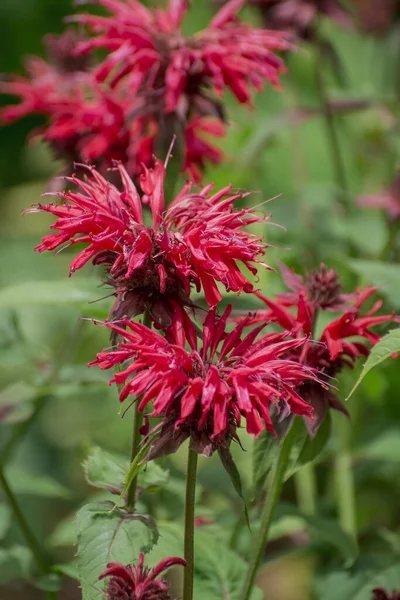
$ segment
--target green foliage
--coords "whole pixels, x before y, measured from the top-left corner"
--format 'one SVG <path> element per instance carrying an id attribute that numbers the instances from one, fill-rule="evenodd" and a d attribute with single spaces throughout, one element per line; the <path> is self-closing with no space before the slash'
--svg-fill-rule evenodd
<path id="1" fill-rule="evenodd" d="M 89 484 L 101 488 L 106 489 L 112 493 L 120 495 L 124 487 L 124 483 L 129 467 L 129 461 L 123 456 L 105 451 L 98 447 L 91 448 L 91 450 L 87 459 L 84 464 L 86 478 Z M 145 464 L 139 475 L 138 482 L 139 488 L 148 492 L 157 490 L 160 486 L 164 485 L 168 482 L 169 474 L 153 461 Z"/>
<path id="2" fill-rule="evenodd" d="M 2 540 L 5 536 L 11 524 L 11 511 L 8 505 L 3 503 L 0 503 L 0 540 Z"/>
<path id="3" fill-rule="evenodd" d="M 106 567 L 107 562 L 117 562 L 125 565 L 136 561 L 140 552 L 148 553 L 158 539 L 158 532 L 154 522 L 150 517 L 137 514 L 133 515 L 114 508 L 111 503 L 91 503 L 81 508 L 77 515 L 76 526 L 78 541 L 78 570 L 81 583 L 83 600 L 100 600 L 102 596 L 101 590 L 103 585 L 98 582 L 98 577 Z"/>
<path id="4" fill-rule="evenodd" d="M 329 411 L 320 425 L 314 438 L 311 438 L 304 423 L 299 418 L 297 438 L 291 453 L 289 465 L 286 475 L 286 480 L 290 477 L 304 465 L 321 460 L 323 452 L 330 438 L 331 432 L 331 417 Z"/>
<path id="5" fill-rule="evenodd" d="M 8 548 L 0 548 L 0 584 L 8 583 L 16 580 L 27 579 L 31 576 L 33 559 L 31 551 L 25 547 L 20 545 L 14 545 Z"/>
<path id="6" fill-rule="evenodd" d="M 69 498 L 71 495 L 71 491 L 62 485 L 52 477 L 45 474 L 32 473 L 32 472 L 24 468 L 15 466 L 12 466 L 7 468 L 6 474 L 14 493 L 18 494 L 53 498 Z"/>
<path id="7" fill-rule="evenodd" d="M 216 600 L 239 600 L 241 587 L 246 571 L 246 563 L 234 552 L 226 548 L 226 543 L 218 526 L 210 526 L 197 529 L 195 537 L 195 564 L 194 597 L 199 599 Z M 181 525 L 171 523 L 159 524 L 160 537 L 157 544 L 146 558 L 150 564 L 154 566 L 163 558 L 170 555 L 183 556 L 183 529 Z M 262 592 L 256 588 L 251 596 L 251 600 L 262 600 Z"/>
<path id="8" fill-rule="evenodd" d="M 339 596 L 341 600 L 371 600 L 372 591 L 374 588 L 381 587 L 385 589 L 390 593 L 394 590 L 400 590 L 400 574 L 397 561 L 395 564 L 388 564 L 394 560 L 390 557 L 386 557 L 387 564 L 384 566 L 377 561 L 379 566 L 366 568 L 349 572 L 334 572 L 324 578 L 319 587 L 319 596 L 320 600 L 336 600 Z"/>
<path id="9" fill-rule="evenodd" d="M 373 347 L 363 367 L 362 372 L 351 391 L 347 399 L 351 397 L 355 390 L 370 370 L 397 353 L 400 349 L 400 328 L 393 330 L 383 337 L 378 344 Z"/>

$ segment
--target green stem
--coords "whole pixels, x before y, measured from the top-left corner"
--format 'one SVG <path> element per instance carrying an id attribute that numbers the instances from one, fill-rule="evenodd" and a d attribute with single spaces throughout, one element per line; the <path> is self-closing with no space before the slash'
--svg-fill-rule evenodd
<path id="1" fill-rule="evenodd" d="M 143 423 L 143 415 L 138 409 L 140 400 L 138 397 L 133 405 L 133 426 L 131 450 L 130 461 L 133 462 L 138 453 L 142 436 L 139 431 Z M 137 475 L 132 481 L 129 488 L 127 498 L 127 507 L 130 512 L 134 512 L 136 500 L 137 482 Z M 146 327 L 151 328 L 151 321 L 150 314 L 146 311 L 143 316 L 143 323 Z"/>
<path id="2" fill-rule="evenodd" d="M 316 503 L 315 499 L 317 495 L 317 487 L 314 466 L 310 463 L 305 465 L 294 474 L 294 481 L 296 492 L 297 503 L 301 511 L 305 514 L 311 515 L 316 513 Z"/>
<path id="3" fill-rule="evenodd" d="M 280 451 L 270 472 L 268 480 L 268 488 L 264 506 L 261 517 L 261 521 L 259 530 L 253 542 L 252 547 L 253 548 L 245 581 L 240 598 L 240 600 L 249 600 L 251 596 L 252 591 L 258 567 L 262 558 L 266 544 L 267 538 L 277 502 L 278 502 L 284 481 L 285 472 L 286 472 L 292 447 L 297 435 L 296 417 L 281 445 Z"/>
<path id="4" fill-rule="evenodd" d="M 344 211 L 348 213 L 348 203 L 349 197 L 346 173 L 335 122 L 334 114 L 332 110 L 326 90 L 324 80 L 324 71 L 323 50 L 321 44 L 317 41 L 316 47 L 315 76 L 316 86 L 320 99 L 322 111 L 324 118 L 326 130 L 328 145 L 331 155 L 333 169 L 336 182 L 340 189 L 340 193 L 338 196 L 338 201 Z"/>
<path id="5" fill-rule="evenodd" d="M 341 425 L 340 446 L 339 451 L 335 460 L 334 470 L 337 506 L 339 519 L 342 529 L 348 533 L 357 542 L 356 500 L 355 487 L 352 466 L 352 458 L 350 444 L 351 423 L 344 423 Z"/>
<path id="6" fill-rule="evenodd" d="M 46 561 L 44 554 L 23 513 L 13 492 L 10 487 L 2 467 L 0 465 L 0 483 L 3 489 L 4 493 L 13 512 L 22 534 L 34 557 L 41 575 L 48 575 L 51 571 Z M 58 598 L 56 592 L 47 592 L 47 597 L 51 600 Z"/>
<path id="7" fill-rule="evenodd" d="M 184 557 L 187 564 L 184 572 L 183 595 L 183 600 L 193 600 L 194 559 L 194 522 L 195 500 L 196 479 L 198 458 L 197 453 L 189 448 L 188 453 L 188 458 L 186 478 L 185 516 L 184 551 Z"/>

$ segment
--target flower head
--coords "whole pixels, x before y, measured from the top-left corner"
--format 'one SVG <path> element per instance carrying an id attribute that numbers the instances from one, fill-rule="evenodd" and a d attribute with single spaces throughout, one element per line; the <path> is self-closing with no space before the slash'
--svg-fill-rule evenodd
<path id="1" fill-rule="evenodd" d="M 373 595 L 371 600 L 400 600 L 400 591 L 393 591 L 393 593 L 388 592 L 382 588 L 377 588 L 372 591 Z"/>
<path id="2" fill-rule="evenodd" d="M 232 307 L 228 307 L 220 319 L 213 308 L 209 312 L 203 326 L 201 348 L 197 347 L 196 329 L 188 317 L 185 328 L 170 328 L 166 338 L 138 323 L 130 321 L 105 324 L 124 339 L 117 349 L 101 352 L 90 366 L 96 365 L 103 369 L 109 369 L 117 365 L 126 365 L 125 369 L 117 373 L 112 381 L 123 387 L 119 397 L 122 402 L 130 396 L 141 397 L 138 409 L 142 412 L 152 402 L 152 417 L 163 417 L 161 434 L 153 447 L 152 457 L 174 451 L 190 435 L 193 449 L 209 456 L 219 444 L 237 436 L 236 431 L 243 415 L 248 433 L 258 436 L 263 429 L 274 430 L 270 412 L 273 406 L 282 418 L 290 414 L 311 415 L 312 409 L 297 390 L 306 381 L 318 382 L 314 370 L 282 357 L 308 344 L 306 339 L 287 339 L 286 333 L 258 336 L 264 325 L 242 336 L 246 321 L 238 325 L 229 333 L 224 329 Z"/>
<path id="3" fill-rule="evenodd" d="M 375 194 L 363 195 L 357 199 L 357 203 L 362 206 L 369 208 L 381 208 L 385 210 L 390 220 L 395 221 L 400 220 L 400 175 L 398 175 L 391 185 L 385 190 L 380 193 Z"/>
<path id="4" fill-rule="evenodd" d="M 172 557 L 162 560 L 154 569 L 150 569 L 144 566 L 144 554 L 140 553 L 136 567 L 132 565 L 124 566 L 118 563 L 109 563 L 106 570 L 99 577 L 99 579 L 107 578 L 106 597 L 110 600 L 174 600 L 169 590 L 167 582 L 164 578 L 159 578 L 160 574 L 174 565 L 186 566 L 186 561 L 178 557 Z"/>
<path id="5" fill-rule="evenodd" d="M 62 202 L 38 205 L 30 210 L 49 212 L 58 218 L 50 228 L 57 231 L 45 236 L 35 249 L 40 252 L 77 244 L 84 244 L 70 265 L 70 274 L 81 268 L 89 261 L 106 268 L 108 283 L 115 288 L 117 299 L 112 312 L 114 317 L 133 316 L 149 310 L 157 323 L 162 326 L 169 326 L 174 303 L 184 304 L 189 297 L 192 282 L 199 290 L 202 286 L 209 306 L 215 306 L 222 298 L 216 282 L 237 293 L 253 291 L 253 286 L 239 269 L 240 262 L 254 274 L 266 247 L 261 239 L 245 230 L 246 225 L 267 220 L 267 216 L 257 216 L 248 208 L 234 210 L 234 202 L 248 194 L 231 192 L 231 185 L 212 193 L 212 184 L 193 194 L 189 182 L 167 209 L 164 196 L 165 165 L 157 160 L 152 169 L 144 168 L 140 178 L 140 189 L 136 188 L 122 164 L 116 165 L 122 180 L 122 191 L 109 182 L 94 167 L 86 167 L 90 177 L 82 180 L 76 176 L 65 178 L 75 186 L 74 190 L 57 194 Z M 143 213 L 148 205 L 152 215 L 152 224 L 147 224 Z"/>
<path id="6" fill-rule="evenodd" d="M 259 310 L 251 320 L 251 324 L 268 323 L 275 322 L 294 339 L 315 336 L 315 323 L 320 310 L 326 311 L 333 310 L 342 312 L 341 316 L 331 321 L 323 330 L 318 340 L 312 342 L 290 353 L 288 357 L 310 367 L 318 370 L 319 374 L 329 382 L 345 367 L 352 368 L 361 356 L 368 356 L 372 346 L 379 342 L 382 337 L 373 330 L 377 325 L 398 320 L 394 315 L 376 315 L 382 305 L 382 300 L 377 300 L 369 311 L 363 312 L 363 304 L 376 293 L 377 288 L 368 288 L 349 295 L 341 294 L 340 282 L 334 270 L 327 271 L 323 264 L 319 272 L 315 271 L 304 280 L 286 267 L 282 266 L 284 280 L 292 291 L 278 295 L 274 301 L 257 292 L 257 296 L 266 304 L 266 310 Z M 317 386 L 311 381 L 304 387 L 303 396 L 315 408 L 314 421 L 305 419 L 311 434 L 314 434 L 329 407 L 333 408 L 347 414 L 347 410 L 330 387 Z"/>
<path id="7" fill-rule="evenodd" d="M 73 18 L 86 26 L 94 33 L 94 37 L 78 45 L 78 52 L 86 53 L 101 47 L 111 52 L 97 70 L 100 81 L 110 77 L 113 85 L 127 75 L 132 94 L 144 93 L 148 99 L 153 98 L 162 103 L 164 112 L 185 116 L 191 112 L 215 115 L 221 114 L 221 107 L 208 93 L 212 91 L 221 96 L 225 88 L 229 88 L 240 103 L 251 104 L 251 87 L 259 91 L 266 80 L 278 88 L 279 78 L 285 69 L 282 61 L 274 52 L 281 50 L 288 50 L 291 46 L 284 33 L 261 30 L 241 22 L 236 13 L 246 0 L 230 0 L 214 17 L 207 28 L 188 38 L 182 33 L 181 25 L 189 4 L 186 0 L 170 0 L 166 9 L 149 10 L 137 0 L 97 0 L 96 4 L 101 5 L 110 12 L 110 17 L 83 14 Z"/>
<path id="8" fill-rule="evenodd" d="M 343 6 L 340 0 L 249 0 L 249 3 L 255 6 L 260 12 L 265 23 L 265 26 L 274 30 L 284 30 L 293 32 L 298 38 L 309 39 L 313 37 L 315 23 L 319 15 L 325 16 L 333 20 L 342 25 L 350 23 L 350 18 L 348 13 Z"/>

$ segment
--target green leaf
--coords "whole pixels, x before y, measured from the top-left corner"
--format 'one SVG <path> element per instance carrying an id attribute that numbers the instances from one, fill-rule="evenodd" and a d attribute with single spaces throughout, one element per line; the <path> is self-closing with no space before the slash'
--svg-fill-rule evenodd
<path id="1" fill-rule="evenodd" d="M 136 514 L 132 514 L 119 510 L 111 510 L 113 507 L 112 503 L 90 503 L 80 509 L 77 515 L 76 523 L 78 538 L 78 568 L 82 591 L 82 600 L 99 600 L 103 599 L 102 586 L 98 581 L 98 577 L 106 567 L 108 562 L 117 562 L 123 564 L 135 563 L 140 552 L 147 553 L 157 543 L 158 533 L 156 526 L 150 517 Z"/>
<path id="2" fill-rule="evenodd" d="M 0 539 L 4 538 L 11 524 L 11 511 L 8 505 L 4 503 L 0 503 Z"/>
<path id="3" fill-rule="evenodd" d="M 386 463 L 400 462 L 400 429 L 392 429 L 382 433 L 382 434 L 368 442 L 365 446 L 361 448 L 358 454 L 360 455 L 362 459 L 382 461 Z"/>
<path id="4" fill-rule="evenodd" d="M 336 600 L 338 597 L 341 600 L 371 600 L 372 590 L 378 587 L 382 587 L 390 593 L 395 590 L 400 590 L 400 571 L 398 561 L 394 564 L 392 560 L 387 556 L 391 565 L 382 567 L 381 563 L 373 567 L 348 572 L 335 572 L 330 574 L 322 580 L 319 590 L 318 596 L 319 600 Z"/>
<path id="5" fill-rule="evenodd" d="M 327 544 L 336 548 L 343 558 L 346 568 L 350 567 L 355 561 L 358 555 L 358 549 L 355 540 L 341 528 L 336 520 L 332 519 L 324 518 L 317 516 L 301 515 L 310 529 L 313 538 L 319 543 Z"/>
<path id="6" fill-rule="evenodd" d="M 36 281 L 30 281 L 18 283 L 4 288 L 0 291 L 0 308 L 9 308 L 13 309 L 25 306 L 43 305 L 61 306 L 65 305 L 79 307 L 85 306 L 90 302 L 104 296 L 104 289 L 102 293 L 98 288 L 98 279 L 76 278 L 71 279 Z"/>
<path id="7" fill-rule="evenodd" d="M 127 492 L 134 478 L 138 476 L 138 475 L 145 465 L 143 462 L 145 459 L 150 449 L 153 440 L 154 439 L 150 438 L 145 445 L 141 448 L 131 464 L 125 479 L 124 486 L 120 496 L 121 501 Z"/>
<path id="8" fill-rule="evenodd" d="M 213 600 L 239 600 L 242 586 L 247 569 L 247 563 L 234 552 L 226 547 L 226 541 L 217 526 L 196 529 L 195 542 L 194 598 Z M 149 565 L 154 566 L 163 558 L 169 555 L 183 556 L 183 529 L 181 525 L 174 523 L 162 523 L 159 528 L 160 538 L 158 543 L 146 558 Z M 263 596 L 260 590 L 256 588 L 251 596 L 251 600 L 262 600 Z"/>
<path id="9" fill-rule="evenodd" d="M 84 464 L 84 469 L 88 483 L 96 487 L 106 489 L 113 493 L 120 495 L 123 489 L 126 475 L 129 469 L 129 462 L 124 456 L 106 451 L 98 447 L 91 448 L 91 450 L 87 459 Z M 170 475 L 153 461 L 145 464 L 139 473 L 138 480 L 138 485 L 142 490 L 153 491 L 166 484 Z"/>
<path id="10" fill-rule="evenodd" d="M 388 263 L 377 261 L 353 260 L 350 261 L 350 266 L 360 275 L 364 278 L 365 282 L 370 283 L 379 288 L 381 293 L 386 296 L 389 301 L 396 307 L 400 306 L 400 271 L 397 264 Z"/>
<path id="11" fill-rule="evenodd" d="M 329 411 L 324 418 L 314 438 L 310 437 L 303 422 L 302 424 L 302 428 L 299 434 L 298 444 L 294 448 L 291 457 L 290 465 L 287 471 L 285 478 L 286 480 L 290 477 L 303 466 L 311 462 L 316 461 L 323 451 L 330 438 L 331 432 L 331 417 Z"/>
<path id="12" fill-rule="evenodd" d="M 14 424 L 24 421 L 30 417 L 34 408 L 33 400 L 37 397 L 37 392 L 36 388 L 20 381 L 12 384 L 0 391 L 0 422 L 8 424 Z"/>
<path id="13" fill-rule="evenodd" d="M 17 580 L 22 580 L 30 578 L 31 574 L 31 569 L 33 558 L 31 551 L 27 548 L 19 545 L 15 545 L 9 548 L 0 548 L 0 582 L 2 584 Z"/>
<path id="14" fill-rule="evenodd" d="M 14 493 L 19 494 L 33 495 L 37 496 L 53 498 L 67 498 L 71 496 L 71 492 L 65 487 L 51 477 L 46 475 L 31 472 L 22 468 L 14 466 L 7 468 L 7 477 Z"/>
<path id="15" fill-rule="evenodd" d="M 74 560 L 70 562 L 65 564 L 60 564 L 53 566 L 53 570 L 73 579 L 78 580 L 79 580 L 78 560 Z"/>
<path id="16" fill-rule="evenodd" d="M 253 447 L 253 494 L 255 498 L 258 495 L 264 487 L 267 475 L 273 463 L 280 445 L 271 432 L 264 430 L 255 441 Z"/>
<path id="17" fill-rule="evenodd" d="M 363 367 L 363 369 L 357 381 L 351 391 L 346 400 L 348 400 L 352 395 L 361 382 L 370 370 L 387 359 L 391 357 L 391 355 L 400 351 L 400 328 L 391 331 L 380 340 L 380 342 L 373 347 Z"/>
<path id="18" fill-rule="evenodd" d="M 35 581 L 35 587 L 41 590 L 51 592 L 56 592 L 60 590 L 62 586 L 62 577 L 60 572 L 53 572 L 41 577 Z"/>
<path id="19" fill-rule="evenodd" d="M 244 503 L 244 513 L 247 525 L 250 528 L 247 506 L 245 497 L 244 496 L 242 483 L 240 475 L 229 448 L 224 446 L 219 446 L 218 451 L 222 464 L 228 474 L 235 489 L 237 493 Z"/>

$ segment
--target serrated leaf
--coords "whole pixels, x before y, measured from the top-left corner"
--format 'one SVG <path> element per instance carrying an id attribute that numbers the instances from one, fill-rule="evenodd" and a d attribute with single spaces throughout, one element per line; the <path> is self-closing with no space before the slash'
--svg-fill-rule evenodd
<path id="1" fill-rule="evenodd" d="M 234 552 L 226 547 L 226 543 L 218 527 L 211 526 L 206 528 L 196 529 L 195 536 L 195 562 L 194 585 L 194 598 L 213 600 L 239 600 L 243 583 L 247 570 L 247 563 Z M 172 555 L 183 556 L 183 529 L 181 525 L 174 523 L 163 523 L 159 528 L 160 538 L 158 543 L 146 558 L 149 565 L 154 566 L 165 556 Z M 262 600 L 263 596 L 259 589 L 255 588 L 251 596 L 251 600 Z"/>
<path id="2" fill-rule="evenodd" d="M 98 447 L 93 447 L 90 452 L 84 464 L 85 475 L 88 483 L 96 487 L 109 490 L 112 493 L 120 495 L 123 489 L 126 475 L 129 469 L 129 462 L 124 456 L 106 451 Z M 138 486 L 143 490 L 153 490 L 167 483 L 170 474 L 153 461 L 144 465 L 138 476 Z"/>
<path id="3" fill-rule="evenodd" d="M 363 369 L 359 377 L 346 400 L 350 398 L 356 389 L 369 371 L 396 353 L 400 351 L 400 328 L 391 331 L 380 340 L 380 342 L 373 347 L 363 367 Z"/>
<path id="4" fill-rule="evenodd" d="M 113 507 L 112 503 L 93 503 L 85 506 L 78 511 L 76 524 L 78 539 L 78 568 L 82 591 L 82 600 L 102 600 L 102 585 L 98 582 L 98 577 L 106 567 L 108 562 L 117 562 L 123 564 L 135 563 L 140 552 L 147 553 L 157 543 L 158 533 L 156 526 L 150 517 L 144 515 L 132 514 L 118 510 L 111 510 Z"/>
<path id="5" fill-rule="evenodd" d="M 47 475 L 35 473 L 19 467 L 7 467 L 7 476 L 14 493 L 19 494 L 34 495 L 51 498 L 67 498 L 71 496 L 71 492 L 65 487 L 53 478 Z"/>

